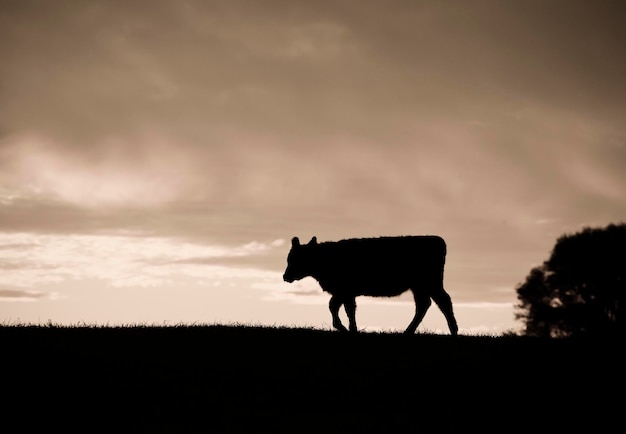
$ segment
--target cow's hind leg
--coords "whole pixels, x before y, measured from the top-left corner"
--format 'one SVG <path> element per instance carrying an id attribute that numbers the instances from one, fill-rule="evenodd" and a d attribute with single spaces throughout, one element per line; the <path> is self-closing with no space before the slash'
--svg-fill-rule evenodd
<path id="1" fill-rule="evenodd" d="M 438 289 L 431 294 L 432 298 L 440 309 L 444 315 L 447 321 L 451 335 L 456 336 L 458 333 L 458 326 L 453 312 L 453 308 L 451 298 L 449 294 L 445 290 L 442 285 Z"/>
<path id="2" fill-rule="evenodd" d="M 404 333 L 407 334 L 413 334 L 421 322 L 429 308 L 431 303 L 430 295 L 426 292 L 421 291 L 414 289 L 412 289 L 413 294 L 416 306 L 416 311 L 413 319 L 407 328 Z"/>
<path id="3" fill-rule="evenodd" d="M 340 331 L 348 331 L 341 321 L 339 317 L 339 311 L 344 302 L 336 296 L 332 296 L 329 302 L 329 307 L 332 317 L 332 323 L 334 328 Z"/>
<path id="4" fill-rule="evenodd" d="M 357 332 L 356 317 L 356 302 L 355 298 L 345 299 L 343 304 L 349 321 L 349 332 Z"/>

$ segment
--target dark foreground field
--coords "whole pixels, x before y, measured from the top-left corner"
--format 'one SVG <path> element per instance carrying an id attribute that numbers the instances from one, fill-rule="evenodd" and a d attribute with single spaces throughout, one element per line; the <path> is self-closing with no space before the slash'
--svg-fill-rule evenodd
<path id="1" fill-rule="evenodd" d="M 347 335 L 323 330 L 216 325 L 181 327 L 62 327 L 0 326 L 2 388 L 2 426 L 12 428 L 3 432 L 147 432 L 182 432 L 215 433 L 238 432 L 466 432 L 473 429 L 482 432 L 566 431 L 623 432 L 624 355 L 617 340 L 549 340 L 515 337 L 412 335 L 377 333 Z"/>

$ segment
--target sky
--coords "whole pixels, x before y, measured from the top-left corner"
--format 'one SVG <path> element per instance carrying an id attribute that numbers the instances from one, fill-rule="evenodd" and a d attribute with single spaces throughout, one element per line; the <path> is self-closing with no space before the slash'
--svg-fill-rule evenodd
<path id="1" fill-rule="evenodd" d="M 445 238 L 448 248 L 444 285 L 452 298 L 461 333 L 501 333 L 522 327 L 515 319 L 516 288 L 533 268 L 547 259 L 559 235 L 626 221 L 626 4 L 622 1 L 547 0 L 387 1 L 364 0 L 90 1 L 0 0 L 0 324 L 39 323 L 106 325 L 240 324 L 332 328 L 327 296 L 311 277 L 288 285 L 282 278 L 292 237 L 322 242 L 357 237 L 436 234 Z M 357 298 L 357 324 L 362 331 L 404 330 L 414 314 L 413 298 L 407 293 L 396 298 Z M 433 304 L 418 331 L 448 333 L 443 316 Z"/>

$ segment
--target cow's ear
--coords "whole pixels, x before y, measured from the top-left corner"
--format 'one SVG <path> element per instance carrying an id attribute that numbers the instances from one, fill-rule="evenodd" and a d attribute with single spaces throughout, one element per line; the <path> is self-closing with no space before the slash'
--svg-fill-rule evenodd
<path id="1" fill-rule="evenodd" d="M 309 242 L 308 244 L 311 245 L 315 245 L 317 244 L 317 240 L 316 236 L 313 236 Z"/>
<path id="2" fill-rule="evenodd" d="M 298 237 L 293 237 L 291 243 L 292 243 L 292 247 L 296 247 L 300 246 L 300 242 Z"/>

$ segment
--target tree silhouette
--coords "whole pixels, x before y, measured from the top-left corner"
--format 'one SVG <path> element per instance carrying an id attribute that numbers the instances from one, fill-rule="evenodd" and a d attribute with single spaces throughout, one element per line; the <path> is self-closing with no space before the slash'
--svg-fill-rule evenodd
<path id="1" fill-rule="evenodd" d="M 559 337 L 585 335 L 593 335 L 624 334 L 623 299 L 626 292 L 626 224 L 611 224 L 604 228 L 585 228 L 580 232 L 559 237 L 551 253 L 550 258 L 541 265 L 532 269 L 524 282 L 516 287 L 518 303 L 515 318 L 525 322 L 525 335 Z"/>

